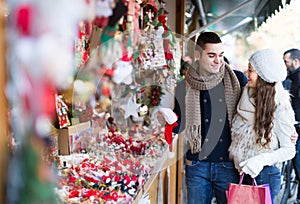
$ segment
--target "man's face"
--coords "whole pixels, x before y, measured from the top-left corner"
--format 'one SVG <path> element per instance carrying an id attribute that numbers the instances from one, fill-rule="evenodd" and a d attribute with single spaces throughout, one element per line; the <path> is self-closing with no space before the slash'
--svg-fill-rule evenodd
<path id="1" fill-rule="evenodd" d="M 224 61 L 223 56 L 224 58 L 224 53 L 223 44 L 221 43 L 214 44 L 212 43 L 207 43 L 201 53 L 199 58 L 200 68 L 200 72 L 204 73 L 205 74 L 211 74 L 218 73 L 222 64 L 224 63 Z"/>
<path id="2" fill-rule="evenodd" d="M 290 53 L 288 53 L 284 55 L 283 58 L 285 64 L 287 68 L 287 70 L 292 71 L 296 69 L 296 68 L 293 63 L 293 61 L 290 57 Z"/>

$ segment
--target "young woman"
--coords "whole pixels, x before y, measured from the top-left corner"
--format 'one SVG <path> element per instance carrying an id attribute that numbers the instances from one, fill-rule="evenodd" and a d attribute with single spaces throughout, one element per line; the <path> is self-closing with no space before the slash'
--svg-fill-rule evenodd
<path id="1" fill-rule="evenodd" d="M 291 106 L 289 92 L 283 89 L 282 82 L 286 76 L 286 68 L 281 56 L 271 49 L 263 49 L 257 51 L 250 57 L 247 71 L 248 79 L 248 84 L 244 89 L 240 100 L 238 104 L 237 111 L 232 123 L 232 142 L 229 149 L 230 157 L 234 160 L 235 166 L 241 174 L 243 172 L 246 174 L 244 178 L 244 183 L 251 184 L 254 177 L 259 185 L 269 183 L 273 199 L 278 194 L 280 187 L 280 171 L 275 165 L 279 163 L 293 158 L 295 154 L 295 144 L 293 144 L 290 137 L 295 131 L 294 125 L 295 121 L 294 112 Z"/>

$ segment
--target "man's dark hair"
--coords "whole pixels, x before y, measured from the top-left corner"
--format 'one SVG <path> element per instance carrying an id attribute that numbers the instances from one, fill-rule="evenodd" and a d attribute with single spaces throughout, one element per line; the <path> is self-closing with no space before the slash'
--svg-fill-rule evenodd
<path id="1" fill-rule="evenodd" d="M 293 49 L 290 49 L 284 52 L 284 55 L 290 53 L 290 57 L 292 60 L 297 59 L 300 61 L 300 50 L 295 48 L 291 48 Z"/>
<path id="2" fill-rule="evenodd" d="M 216 44 L 218 43 L 222 43 L 221 39 L 220 38 L 216 33 L 212 32 L 202 32 L 198 37 L 196 43 L 197 44 L 196 49 L 200 51 L 200 48 L 204 49 L 205 48 L 205 44 L 210 43 Z M 198 47 L 199 46 L 201 47 Z"/>
<path id="3" fill-rule="evenodd" d="M 230 63 L 227 57 L 224 56 L 224 58 L 223 56 L 224 60 L 227 64 L 231 64 Z"/>

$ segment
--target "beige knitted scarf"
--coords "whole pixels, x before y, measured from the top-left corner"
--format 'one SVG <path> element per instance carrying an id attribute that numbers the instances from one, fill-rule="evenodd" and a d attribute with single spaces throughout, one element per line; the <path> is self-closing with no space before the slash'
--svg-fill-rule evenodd
<path id="1" fill-rule="evenodd" d="M 200 90 L 209 90 L 215 87 L 223 81 L 225 88 L 225 96 L 227 111 L 228 118 L 230 126 L 231 126 L 232 119 L 236 111 L 236 106 L 238 102 L 240 95 L 241 91 L 239 82 L 235 74 L 228 65 L 224 63 L 217 74 L 213 74 L 209 76 L 200 76 L 196 69 L 199 68 L 199 64 L 197 61 L 194 66 L 189 68 L 186 75 L 187 88 L 186 97 L 186 127 L 185 131 L 186 139 L 189 142 L 191 151 L 192 153 L 196 153 L 201 151 L 201 120 L 200 97 Z"/>

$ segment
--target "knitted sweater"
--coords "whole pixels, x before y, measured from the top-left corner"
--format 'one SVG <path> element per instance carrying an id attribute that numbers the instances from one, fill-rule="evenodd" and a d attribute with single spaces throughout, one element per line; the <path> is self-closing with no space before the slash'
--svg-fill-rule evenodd
<path id="1" fill-rule="evenodd" d="M 294 113 L 290 103 L 290 97 L 288 92 L 284 90 L 281 83 L 277 83 L 275 87 L 276 92 L 275 97 L 276 109 L 274 115 L 274 125 L 271 134 L 271 139 L 270 148 L 264 148 L 260 145 L 256 143 L 256 136 L 254 130 L 254 114 L 255 110 L 254 103 L 254 99 L 249 97 L 248 92 L 248 85 L 244 89 L 237 108 L 237 113 L 233 119 L 231 133 L 232 131 L 232 142 L 229 148 L 229 157 L 233 159 L 236 167 L 240 172 L 241 170 L 239 163 L 257 155 L 263 155 L 264 159 L 265 160 L 256 162 L 263 162 L 263 166 L 271 165 L 288 160 L 293 158 L 295 154 L 295 145 L 292 143 L 290 138 L 295 130 L 294 125 L 295 124 Z"/>

